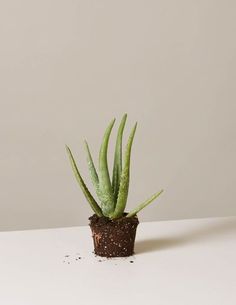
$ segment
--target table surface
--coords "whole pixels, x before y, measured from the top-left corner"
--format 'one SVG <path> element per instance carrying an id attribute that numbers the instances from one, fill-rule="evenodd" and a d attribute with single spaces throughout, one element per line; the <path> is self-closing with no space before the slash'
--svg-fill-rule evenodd
<path id="1" fill-rule="evenodd" d="M 236 217 L 218 218 L 141 223 L 138 228 L 135 255 L 128 258 L 105 259 L 95 256 L 92 252 L 92 241 L 89 227 L 77 227 L 24 231 L 0 232 L 0 305 L 66 305 L 91 304 L 115 305 L 138 304 L 185 305 L 236 305 Z"/>

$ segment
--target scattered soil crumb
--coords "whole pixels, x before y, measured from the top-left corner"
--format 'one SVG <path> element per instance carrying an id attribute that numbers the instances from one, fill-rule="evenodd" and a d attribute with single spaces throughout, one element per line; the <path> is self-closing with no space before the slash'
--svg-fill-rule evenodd
<path id="1" fill-rule="evenodd" d="M 71 255 L 65 255 L 65 257 L 69 257 Z"/>
<path id="2" fill-rule="evenodd" d="M 131 260 L 130 263 L 134 263 L 135 262 Z"/>

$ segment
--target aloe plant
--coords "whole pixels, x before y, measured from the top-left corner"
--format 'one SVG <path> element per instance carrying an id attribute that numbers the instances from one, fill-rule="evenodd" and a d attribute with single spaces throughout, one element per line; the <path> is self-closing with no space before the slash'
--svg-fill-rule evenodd
<path id="1" fill-rule="evenodd" d="M 111 179 L 108 167 L 107 155 L 109 140 L 115 121 L 115 119 L 112 120 L 105 131 L 99 153 L 98 172 L 97 171 L 87 141 L 85 141 L 85 147 L 87 158 L 88 167 L 90 174 L 91 180 L 100 203 L 99 205 L 88 189 L 80 173 L 70 149 L 67 145 L 66 148 L 75 177 L 83 192 L 87 200 L 96 215 L 100 217 L 104 216 L 112 219 L 116 219 L 124 216 L 128 196 L 130 175 L 130 170 L 131 150 L 137 126 L 137 122 L 131 131 L 125 150 L 124 157 L 122 155 L 122 145 L 123 133 L 127 118 L 127 114 L 125 114 L 122 119 L 119 126 L 117 136 L 114 157 L 113 171 Z M 125 217 L 130 217 L 134 216 L 158 197 L 164 190 L 161 190 L 139 205 L 134 209 L 127 213 Z"/>

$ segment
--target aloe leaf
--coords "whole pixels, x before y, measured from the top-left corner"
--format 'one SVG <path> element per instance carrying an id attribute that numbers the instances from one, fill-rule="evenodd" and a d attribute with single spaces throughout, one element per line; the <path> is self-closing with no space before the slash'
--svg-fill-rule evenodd
<path id="1" fill-rule="evenodd" d="M 102 211 L 97 203 L 89 191 L 80 174 L 73 156 L 69 147 L 67 145 L 66 148 L 70 161 L 71 165 L 77 181 L 81 188 L 83 193 L 94 212 L 100 217 L 103 215 Z"/>
<path id="2" fill-rule="evenodd" d="M 110 179 L 109 170 L 108 171 L 107 155 L 108 145 L 111 132 L 115 122 L 115 119 L 113 119 L 107 128 L 104 135 L 100 150 L 99 157 L 99 198 L 101 202 L 101 207 L 104 215 L 109 217 L 109 216 L 114 210 L 115 205 L 113 192 L 112 191 L 112 187 Z"/>
<path id="3" fill-rule="evenodd" d="M 112 188 L 113 190 L 114 198 L 115 202 L 116 202 L 118 195 L 119 188 L 121 175 L 122 169 L 122 141 L 123 133 L 127 117 L 127 114 L 125 114 L 122 119 L 118 130 L 116 142 L 115 153 L 113 168 Z"/>
<path id="4" fill-rule="evenodd" d="M 128 196 L 129 187 L 130 169 L 130 163 L 131 149 L 137 126 L 137 122 L 132 130 L 128 140 L 124 157 L 124 166 L 122 170 L 121 178 L 120 183 L 118 196 L 116 205 L 115 210 L 111 217 L 114 219 L 114 218 L 118 218 L 122 216 L 124 212 Z"/>
<path id="5" fill-rule="evenodd" d="M 91 180 L 93 184 L 96 191 L 96 193 L 98 193 L 99 187 L 99 180 L 97 172 L 93 161 L 92 156 L 90 151 L 89 146 L 86 140 L 83 142 L 85 143 L 85 147 L 87 158 L 87 162 L 90 174 Z"/>
<path id="6" fill-rule="evenodd" d="M 131 217 L 135 215 L 144 208 L 156 199 L 163 191 L 162 189 L 161 191 L 160 191 L 157 193 L 156 193 L 151 197 L 144 202 L 139 205 L 125 216 L 127 217 Z"/>

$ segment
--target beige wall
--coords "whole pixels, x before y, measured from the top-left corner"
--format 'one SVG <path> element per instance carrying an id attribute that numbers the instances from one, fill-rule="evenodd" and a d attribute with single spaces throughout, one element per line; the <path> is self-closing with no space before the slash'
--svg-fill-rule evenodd
<path id="1" fill-rule="evenodd" d="M 64 148 L 65 143 L 69 144 L 78 157 L 81 170 L 88 178 L 82 141 L 85 137 L 91 144 L 93 152 L 97 153 L 104 128 L 113 116 L 120 118 L 125 111 L 129 114 L 128 132 L 135 120 L 140 121 L 133 149 L 132 178 L 129 200 L 130 208 L 161 188 L 166 190 L 159 200 L 140 214 L 141 220 L 171 219 L 214 216 L 235 215 L 236 145 L 235 99 L 236 65 L 236 1 L 194 0 L 147 1 L 127 0 L 123 1 L 51 0 L 34 1 L 30 0 L 1 1 L 0 8 L 0 177 L 0 229 L 23 229 L 86 224 L 90 211 L 72 175 Z"/>

